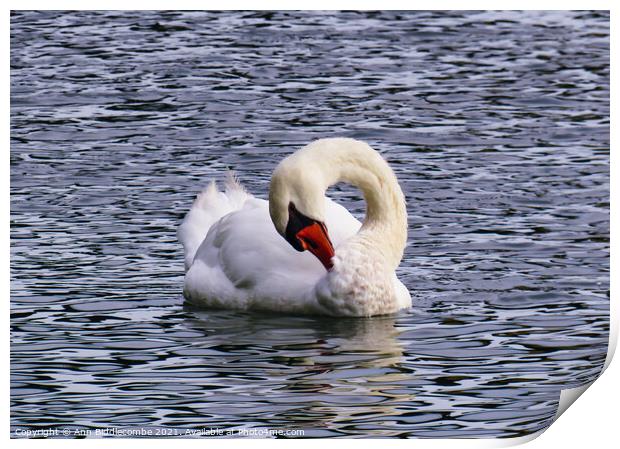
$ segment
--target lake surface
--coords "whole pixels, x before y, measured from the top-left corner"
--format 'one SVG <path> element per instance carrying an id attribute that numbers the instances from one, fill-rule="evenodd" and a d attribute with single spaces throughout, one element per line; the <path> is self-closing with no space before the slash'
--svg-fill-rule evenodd
<path id="1" fill-rule="evenodd" d="M 524 435 L 550 425 L 561 389 L 595 379 L 606 356 L 609 322 L 609 14 L 602 12 L 457 12 L 313 13 L 293 12 L 48 12 L 16 12 L 11 15 L 11 435 L 23 437 L 26 430 L 150 429 L 159 433 L 180 435 L 205 428 L 305 430 L 305 437 L 508 437 Z M 413 295 L 413 309 L 398 315 L 365 319 L 339 319 L 190 309 L 183 305 L 183 255 L 174 233 L 195 196 L 210 179 L 224 179 L 226 168 L 233 168 L 250 192 L 265 198 L 272 169 L 286 155 L 316 138 L 346 136 L 369 141 L 394 167 L 408 201 L 409 242 L 398 273 Z M 329 193 L 361 218 L 365 205 L 355 189 L 338 185 Z"/>

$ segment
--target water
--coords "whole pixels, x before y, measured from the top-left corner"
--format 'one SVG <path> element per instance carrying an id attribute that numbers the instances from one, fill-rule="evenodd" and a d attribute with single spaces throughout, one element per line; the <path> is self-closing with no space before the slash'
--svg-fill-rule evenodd
<path id="1" fill-rule="evenodd" d="M 602 12 L 498 12 L 273 13 L 230 12 L 14 12 L 11 17 L 11 421 L 13 433 L 30 429 L 146 429 L 171 434 L 206 428 L 304 429 L 306 436 L 511 437 L 530 433 L 548 425 L 556 409 L 560 389 L 596 378 L 607 352 L 609 301 L 609 14 Z M 193 198 L 209 179 L 223 179 L 225 168 L 234 168 L 249 191 L 265 198 L 272 169 L 282 157 L 315 138 L 345 135 L 366 140 L 385 155 L 396 171 L 409 205 L 409 242 L 398 274 L 414 296 L 412 310 L 395 316 L 366 319 L 339 319 L 193 310 L 182 306 L 183 256 L 174 233 Z M 329 193 L 361 216 L 365 206 L 355 190 L 339 185 Z"/>

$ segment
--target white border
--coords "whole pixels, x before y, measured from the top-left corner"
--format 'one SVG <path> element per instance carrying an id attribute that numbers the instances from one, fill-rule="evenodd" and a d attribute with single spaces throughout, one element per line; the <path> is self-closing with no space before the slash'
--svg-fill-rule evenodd
<path id="1" fill-rule="evenodd" d="M 511 1 L 449 1 L 445 0 L 409 2 L 387 0 L 381 1 L 295 1 L 272 1 L 253 2 L 234 0 L 223 2 L 203 2 L 187 0 L 178 0 L 173 3 L 159 0 L 143 1 L 116 0 L 87 2 L 74 0 L 54 1 L 6 1 L 7 8 L 2 25 L 5 31 L 2 51 L 5 61 L 9 61 L 10 21 L 8 11 L 13 9 L 234 9 L 458 9 L 608 9 L 612 11 L 611 41 L 612 49 L 612 67 L 614 67 L 615 31 L 614 9 L 611 1 L 535 1 L 531 0 Z M 618 324 L 617 308 L 612 300 L 610 350 L 606 363 L 607 370 L 585 393 L 576 406 L 569 408 L 558 421 L 543 432 L 522 438 L 495 440 L 383 440 L 381 444 L 423 447 L 443 447 L 476 448 L 509 446 L 535 440 L 529 443 L 530 447 L 546 447 L 550 445 L 568 447 L 582 447 L 586 444 L 607 448 L 610 442 L 617 441 L 616 403 L 620 400 L 618 384 L 619 370 L 617 363 L 608 367 L 617 344 Z M 121 448 L 144 444 L 163 447 L 171 444 L 196 447 L 215 443 L 219 446 L 238 447 L 244 445 L 290 444 L 279 440 L 217 440 L 177 440 L 173 442 L 167 439 L 147 440 L 114 438 L 105 440 L 87 440 L 88 447 L 99 447 L 113 445 Z M 6 406 L 1 412 L 6 431 L 5 438 L 9 439 L 9 342 L 8 337 L 2 347 L 5 364 L 1 374 L 7 395 Z M 5 108 L 5 125 L 2 129 L 6 149 L 2 180 L 5 185 L 5 192 L 9 191 L 10 169 L 9 158 L 10 108 Z M 7 442 L 12 446 L 21 447 L 43 444 L 47 447 L 59 447 L 66 444 L 83 444 L 83 440 L 49 440 L 45 443 L 14 439 Z M 10 254 L 10 198 L 4 202 L 4 241 L 5 254 Z M 9 106 L 10 90 L 10 67 L 3 71 L 5 105 Z M 3 259 L 3 266 L 6 274 L 7 296 L 6 306 L 9 310 L 10 284 L 9 260 Z M 615 274 L 612 267 L 617 266 L 613 249 L 615 241 L 612 230 L 611 285 L 615 285 Z M 328 445 L 349 444 L 352 441 L 330 439 L 319 443 Z M 316 445 L 316 440 L 295 440 L 296 445 L 310 447 Z M 616 209 L 611 210 L 611 230 L 619 221 Z M 375 439 L 359 440 L 353 444 L 364 446 L 376 444 Z M 612 71 L 612 105 L 616 104 L 614 82 L 617 78 Z M 617 183 L 611 182 L 611 197 L 618 197 Z M 612 164 L 611 179 L 618 179 L 618 168 Z M 616 129 L 612 126 L 612 144 L 618 141 Z M 10 324 L 10 313 L 6 313 L 6 330 Z M 575 392 L 564 392 L 563 397 L 575 396 Z"/>

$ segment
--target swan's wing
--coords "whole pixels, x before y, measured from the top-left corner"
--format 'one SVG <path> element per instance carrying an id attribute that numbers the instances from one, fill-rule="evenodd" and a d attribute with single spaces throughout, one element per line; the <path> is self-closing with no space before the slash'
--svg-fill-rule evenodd
<path id="1" fill-rule="evenodd" d="M 278 309 L 272 302 L 293 302 L 302 298 L 325 273 L 323 266 L 313 255 L 307 252 L 301 253 L 292 248 L 276 231 L 270 219 L 267 201 L 252 199 L 247 201 L 242 209 L 226 215 L 213 225 L 197 251 L 193 263 L 186 276 L 185 293 L 189 300 L 206 306 L 244 309 L 253 307 L 260 308 Z"/>
<path id="2" fill-rule="evenodd" d="M 326 197 L 326 224 L 330 238 L 335 248 L 337 249 L 338 245 L 345 241 L 349 238 L 356 234 L 361 226 L 361 222 L 354 217 L 346 208 Z"/>
<path id="3" fill-rule="evenodd" d="M 316 303 L 313 293 L 314 285 L 327 273 L 321 263 L 310 252 L 298 252 L 277 233 L 269 215 L 267 201 L 253 198 L 246 201 L 241 209 L 228 214 L 212 225 L 206 237 L 198 249 L 185 280 L 185 294 L 191 302 L 205 306 L 243 309 L 256 308 L 293 312 L 316 308 Z M 346 209 L 328 199 L 326 219 L 329 233 L 335 246 L 358 231 L 360 224 Z"/>

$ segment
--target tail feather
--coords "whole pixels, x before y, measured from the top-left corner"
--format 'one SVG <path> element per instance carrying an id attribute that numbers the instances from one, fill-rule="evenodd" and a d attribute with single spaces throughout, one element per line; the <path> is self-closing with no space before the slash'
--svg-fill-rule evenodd
<path id="1" fill-rule="evenodd" d="M 250 195 L 248 193 L 239 181 L 234 171 L 229 170 L 226 177 L 225 184 L 225 194 L 228 198 L 231 203 L 235 206 L 241 207 L 245 201 Z"/>
<path id="2" fill-rule="evenodd" d="M 216 198 L 218 194 L 218 190 L 216 181 L 212 180 L 196 197 L 190 210 L 198 209 L 203 210 L 208 210 L 209 204 L 213 202 Z"/>
<path id="3" fill-rule="evenodd" d="M 212 225 L 224 216 L 243 207 L 246 200 L 251 197 L 239 182 L 233 173 L 229 172 L 226 179 L 224 193 L 218 190 L 216 182 L 212 181 L 197 196 L 178 230 L 178 238 L 184 247 L 185 257 L 185 270 L 187 271 L 192 264 L 197 250 L 207 234 Z"/>

